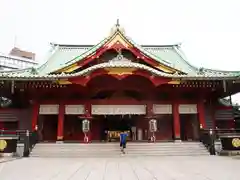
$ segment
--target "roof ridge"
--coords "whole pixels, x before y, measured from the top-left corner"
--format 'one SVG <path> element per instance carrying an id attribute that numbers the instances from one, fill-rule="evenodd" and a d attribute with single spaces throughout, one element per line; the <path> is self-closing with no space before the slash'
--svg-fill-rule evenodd
<path id="1" fill-rule="evenodd" d="M 180 50 L 178 45 L 178 48 L 174 47 L 174 49 L 184 61 L 186 64 L 187 64 L 196 71 L 199 71 L 197 70 L 201 69 L 205 71 L 213 72 L 226 73 L 240 73 L 240 71 L 233 71 L 221 70 L 213 69 L 202 67 L 197 67 L 193 65 L 187 60 L 186 59 L 184 53 L 181 49 Z M 184 55 L 185 57 L 182 56 Z"/>
<path id="2" fill-rule="evenodd" d="M 69 44 L 53 43 L 51 42 L 50 44 L 54 46 L 65 47 L 88 47 L 90 48 L 96 45 L 91 44 Z M 179 46 L 180 44 L 181 43 L 177 43 L 175 44 L 165 44 L 159 45 L 155 44 L 157 45 L 153 44 L 143 44 L 139 46 L 142 46 L 144 48 L 154 48 L 163 47 L 161 48 L 168 47 Z"/>
<path id="3" fill-rule="evenodd" d="M 44 57 L 48 60 L 47 61 L 38 67 L 37 68 L 37 69 L 40 73 L 47 65 L 48 63 L 49 65 L 50 59 L 55 53 L 59 48 L 58 46 L 55 46 L 49 50 L 46 57 Z M 52 45 L 51 42 L 50 44 Z"/>
<path id="4" fill-rule="evenodd" d="M 229 73 L 240 73 L 240 71 L 236 71 L 226 70 L 220 70 L 216 69 L 204 68 L 203 66 L 203 70 L 215 72 Z"/>
<path id="5" fill-rule="evenodd" d="M 93 49 L 107 40 L 108 40 L 109 37 L 105 38 L 97 44 L 96 45 L 89 48 L 89 49 L 82 53 L 78 56 L 66 62 L 65 65 L 69 65 L 69 63 L 70 63 L 78 58 L 83 55 L 87 53 Z"/>
<path id="6" fill-rule="evenodd" d="M 173 68 L 168 61 L 165 60 L 158 56 L 157 56 L 150 52 L 144 49 L 142 50 L 144 54 L 144 52 L 146 52 L 148 53 L 145 55 L 149 56 L 148 54 L 150 54 L 150 57 L 152 56 L 159 60 L 159 59 L 163 61 L 162 63 L 167 66 L 169 66 Z M 129 36 L 124 35 L 127 39 L 129 41 L 135 46 L 140 49 L 144 48 L 140 45 L 139 45 L 132 40 Z M 165 64 L 166 63 L 168 64 Z"/>
<path id="7" fill-rule="evenodd" d="M 183 61 L 195 71 L 196 71 L 200 68 L 198 68 L 190 63 L 187 59 L 186 61 L 186 57 L 182 50 L 181 51 L 180 46 L 176 46 L 178 47 L 174 46 L 173 48 L 176 53 L 180 56 Z"/>

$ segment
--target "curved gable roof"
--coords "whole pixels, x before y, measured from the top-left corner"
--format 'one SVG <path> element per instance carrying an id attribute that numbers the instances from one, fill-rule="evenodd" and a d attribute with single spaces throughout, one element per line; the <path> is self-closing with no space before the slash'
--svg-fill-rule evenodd
<path id="1" fill-rule="evenodd" d="M 148 46 L 144 47 L 137 44 L 130 38 L 126 36 L 120 27 L 116 26 L 115 29 L 111 35 L 103 40 L 95 46 L 85 45 L 87 46 L 79 45 L 72 45 L 56 44 L 53 46 L 58 48 L 58 52 L 55 53 L 52 58 L 50 58 L 48 63 L 48 67 L 43 68 L 42 72 L 47 73 L 58 72 L 68 67 L 71 67 L 74 63 L 78 63 L 86 58 L 88 58 L 92 55 L 96 54 L 99 49 L 104 46 L 110 46 L 118 41 L 118 42 L 125 41 L 122 43 L 127 45 L 125 46 L 132 46 L 138 50 L 141 54 L 141 56 L 151 59 L 157 63 L 157 64 L 162 65 L 168 69 L 176 69 L 173 71 L 180 71 L 184 72 L 184 68 L 181 70 L 178 69 L 178 66 L 172 63 L 173 60 L 180 57 L 174 49 L 174 45 L 170 45 L 154 47 Z M 155 53 L 148 49 L 158 49 Z M 68 55 L 68 57 L 65 56 Z"/>
<path id="2" fill-rule="evenodd" d="M 179 44 L 167 45 L 141 45 L 141 46 L 137 44 L 124 34 L 124 32 L 118 25 L 109 37 L 102 40 L 101 42 L 94 46 L 92 45 L 75 45 L 61 44 L 51 43 L 52 47 L 48 54 L 46 63 L 35 69 L 33 68 L 22 70 L 8 72 L 4 72 L 0 73 L 0 77 L 8 76 L 9 77 L 32 77 L 30 78 L 39 77 L 63 77 L 67 74 L 61 74 L 54 76 L 50 75 L 51 73 L 80 61 L 92 54 L 96 53 L 96 50 L 110 42 L 110 40 L 114 38 L 115 35 L 123 36 L 123 40 L 127 40 L 128 45 L 136 47 L 143 54 L 147 57 L 149 57 L 157 62 L 166 66 L 180 71 L 186 73 L 186 75 L 180 76 L 184 78 L 189 77 L 203 78 L 205 77 L 218 78 L 235 77 L 239 77 L 240 71 L 222 71 L 203 68 L 198 68 L 190 64 L 183 53 Z M 178 75 L 171 75 L 171 77 L 181 77 Z M 160 74 L 164 76 L 166 74 Z"/>

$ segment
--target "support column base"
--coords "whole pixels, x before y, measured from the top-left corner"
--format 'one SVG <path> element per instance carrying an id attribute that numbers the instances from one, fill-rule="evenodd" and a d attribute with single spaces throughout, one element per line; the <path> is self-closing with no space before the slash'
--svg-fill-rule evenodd
<path id="1" fill-rule="evenodd" d="M 177 142 L 182 142 L 180 135 L 176 135 L 174 141 Z"/>
<path id="2" fill-rule="evenodd" d="M 63 141 L 63 136 L 57 136 L 57 141 Z"/>
<path id="3" fill-rule="evenodd" d="M 182 140 L 180 139 L 175 139 L 174 142 L 182 142 Z"/>

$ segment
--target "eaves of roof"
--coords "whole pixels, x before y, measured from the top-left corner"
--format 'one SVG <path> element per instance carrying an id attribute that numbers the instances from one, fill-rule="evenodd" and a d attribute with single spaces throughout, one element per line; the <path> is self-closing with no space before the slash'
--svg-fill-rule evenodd
<path id="1" fill-rule="evenodd" d="M 80 76 L 85 76 L 85 75 L 94 71 L 98 69 L 105 68 L 135 68 L 147 71 L 151 73 L 156 76 L 158 76 L 176 79 L 197 80 L 219 80 L 223 79 L 230 80 L 240 79 L 240 76 L 229 75 L 215 76 L 210 75 L 206 74 L 190 75 L 168 74 L 157 70 L 143 64 L 136 63 L 132 62 L 106 62 L 108 63 L 103 63 L 95 65 L 76 73 L 70 74 L 61 73 L 61 74 L 42 75 L 36 74 L 30 74 L 26 75 L 18 73 L 0 73 L 0 79 L 3 80 L 3 79 L 10 80 L 56 80 L 60 79 L 69 78 Z"/>

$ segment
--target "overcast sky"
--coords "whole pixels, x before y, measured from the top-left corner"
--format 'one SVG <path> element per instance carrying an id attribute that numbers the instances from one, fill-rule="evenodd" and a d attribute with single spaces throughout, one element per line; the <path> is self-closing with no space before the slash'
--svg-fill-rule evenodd
<path id="1" fill-rule="evenodd" d="M 109 35 L 111 27 L 116 23 L 116 19 L 120 18 L 120 24 L 125 28 L 126 34 L 132 38 L 137 44 L 169 44 L 181 42 L 189 62 L 195 66 L 227 70 L 240 70 L 239 54 L 240 28 L 239 20 L 240 16 L 240 0 L 0 0 L 0 52 L 8 53 L 15 43 L 17 47 L 37 53 L 37 59 L 40 63 L 44 62 L 44 56 L 48 50 L 50 42 L 74 44 L 95 44 L 104 38 Z"/>

